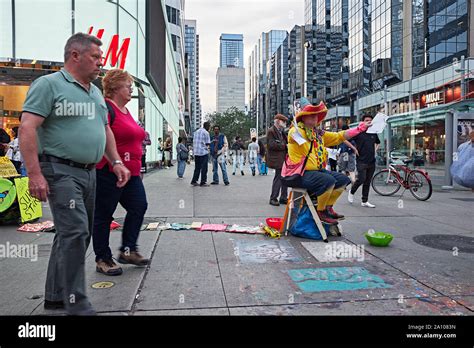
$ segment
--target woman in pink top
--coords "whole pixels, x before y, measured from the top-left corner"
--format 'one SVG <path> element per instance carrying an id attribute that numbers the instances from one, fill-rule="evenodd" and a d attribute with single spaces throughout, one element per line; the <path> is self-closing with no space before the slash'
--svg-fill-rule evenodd
<path id="1" fill-rule="evenodd" d="M 145 266 L 150 262 L 137 252 L 137 241 L 147 207 L 147 201 L 144 187 L 140 175 L 142 152 L 142 144 L 145 137 L 145 131 L 135 121 L 125 105 L 131 100 L 133 88 L 133 79 L 128 72 L 118 69 L 113 69 L 107 72 L 103 80 L 103 88 L 109 112 L 109 124 L 114 134 L 118 153 L 123 161 L 115 161 L 112 166 L 104 157 L 97 167 L 97 180 L 93 238 L 93 246 L 96 257 L 96 271 L 108 275 L 122 275 L 122 269 L 114 262 L 109 244 L 110 226 L 116 208 L 119 202 L 127 212 L 123 226 L 122 241 L 118 262 L 124 264 L 133 264 L 139 266 Z M 128 183 L 122 188 L 116 187 L 117 180 L 112 170 L 114 165 L 124 165 L 131 171 L 131 177 Z"/>

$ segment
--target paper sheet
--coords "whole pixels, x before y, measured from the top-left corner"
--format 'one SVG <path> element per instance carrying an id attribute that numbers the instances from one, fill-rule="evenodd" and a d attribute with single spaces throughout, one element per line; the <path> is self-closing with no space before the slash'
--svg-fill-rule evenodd
<path id="1" fill-rule="evenodd" d="M 301 145 L 308 141 L 307 140 L 303 138 L 303 137 L 300 133 L 298 129 L 299 128 L 295 128 L 295 132 L 293 132 L 292 137 L 298 144 L 299 145 Z"/>
<path id="2" fill-rule="evenodd" d="M 384 114 L 379 112 L 372 121 L 372 126 L 368 128 L 367 133 L 372 134 L 381 133 L 383 132 L 385 128 L 387 123 L 386 121 L 388 117 L 388 116 Z"/>

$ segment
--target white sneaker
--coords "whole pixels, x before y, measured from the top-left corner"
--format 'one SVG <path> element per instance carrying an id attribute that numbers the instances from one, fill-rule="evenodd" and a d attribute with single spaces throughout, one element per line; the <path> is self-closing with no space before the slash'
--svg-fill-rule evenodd
<path id="1" fill-rule="evenodd" d="M 374 205 L 369 202 L 363 202 L 362 201 L 361 206 L 371 208 L 375 208 L 375 205 Z"/>
<path id="2" fill-rule="evenodd" d="M 351 205 L 354 201 L 354 195 L 349 192 L 348 195 L 348 200 L 350 204 L 351 202 Z"/>

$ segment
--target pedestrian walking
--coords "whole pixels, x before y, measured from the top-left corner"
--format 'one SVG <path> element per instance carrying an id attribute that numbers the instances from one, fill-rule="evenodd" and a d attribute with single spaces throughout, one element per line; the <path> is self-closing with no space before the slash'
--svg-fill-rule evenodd
<path id="1" fill-rule="evenodd" d="M 19 175 L 20 173 L 21 175 L 22 159 L 21 153 L 20 151 L 18 133 L 19 128 L 17 127 L 13 127 L 12 131 L 14 135 L 13 139 L 8 145 L 8 149 L 6 155 L 10 160 L 13 164 Z"/>
<path id="2" fill-rule="evenodd" d="M 177 174 L 179 179 L 183 179 L 187 161 L 189 160 L 189 151 L 185 144 L 186 144 L 186 138 L 179 137 L 178 139 L 178 143 L 176 146 L 177 159 L 178 163 L 177 168 Z"/>
<path id="3" fill-rule="evenodd" d="M 147 172 L 146 157 L 147 150 L 147 146 L 149 146 L 153 143 L 151 143 L 151 138 L 149 132 L 145 131 L 145 139 L 143 141 L 142 146 L 142 150 L 141 169 L 141 178 L 143 178 L 143 174 Z M 141 127 L 145 130 L 145 128 L 143 124 L 140 124 Z"/>
<path id="4" fill-rule="evenodd" d="M 259 153 L 259 144 L 258 146 L 256 137 L 253 137 L 251 142 L 248 147 L 248 152 L 249 162 L 252 174 L 252 176 L 256 176 L 256 170 L 257 160 Z"/>
<path id="5" fill-rule="evenodd" d="M 117 151 L 114 136 L 107 121 L 107 107 L 101 92 L 92 82 L 98 77 L 102 64 L 101 41 L 96 37 L 82 33 L 76 33 L 68 39 L 64 52 L 64 68 L 57 72 L 40 77 L 31 84 L 23 106 L 20 129 L 20 147 L 29 176 L 29 190 L 32 196 L 42 201 L 49 200 L 56 230 L 48 266 L 44 307 L 49 310 L 65 307 L 68 314 L 77 315 L 94 315 L 95 311 L 89 301 L 86 293 L 85 270 L 85 258 L 93 227 L 93 219 L 96 194 L 96 171 L 95 166 L 105 154 L 112 166 L 115 186 L 122 188 L 129 182 L 130 172 L 124 165 Z M 41 145 L 39 149 L 37 139 Z"/>
<path id="6" fill-rule="evenodd" d="M 278 206 L 281 204 L 287 204 L 287 187 L 281 182 L 281 171 L 286 157 L 288 140 L 284 130 L 287 124 L 288 118 L 281 114 L 277 114 L 274 119 L 274 125 L 267 131 L 267 164 L 269 168 L 275 169 L 275 172 L 270 199 L 270 205 Z"/>
<path id="7" fill-rule="evenodd" d="M 9 143 L 11 142 L 11 138 L 9 134 L 2 128 L 0 128 L 0 156 L 5 156 L 9 148 Z"/>
<path id="8" fill-rule="evenodd" d="M 266 174 L 263 166 L 265 158 L 266 152 L 266 148 L 261 140 L 258 140 L 259 151 L 257 159 L 257 163 L 259 174 L 259 175 L 263 175 Z"/>
<path id="9" fill-rule="evenodd" d="M 140 231 L 148 205 L 144 186 L 141 177 L 141 163 L 143 148 L 143 143 L 146 137 L 144 129 L 137 124 L 126 106 L 132 98 L 133 84 L 133 77 L 127 72 L 120 69 L 111 69 L 106 74 L 102 82 L 106 102 L 109 108 L 108 121 L 116 142 L 117 150 L 125 167 L 130 171 L 131 175 L 130 179 L 124 187 L 117 187 L 113 167 L 105 157 L 96 165 L 97 182 L 93 233 L 92 237 L 96 263 L 96 271 L 103 274 L 112 276 L 122 274 L 123 270 L 114 262 L 109 244 L 110 226 L 113 220 L 113 215 L 119 203 L 127 211 L 122 232 L 122 244 L 119 250 L 118 262 L 122 264 L 132 264 L 138 266 L 146 266 L 150 260 L 144 258 L 138 251 L 137 243 Z"/>
<path id="10" fill-rule="evenodd" d="M 357 150 L 359 154 L 356 159 L 357 175 L 357 179 L 352 186 L 348 196 L 348 201 L 352 204 L 354 201 L 354 195 L 362 184 L 362 200 L 361 204 L 363 207 L 374 208 L 376 206 L 368 201 L 371 181 L 376 167 L 376 153 L 380 145 L 380 141 L 377 134 L 371 134 L 364 132 L 353 138 L 356 145 Z M 365 123 L 370 123 L 374 117 L 368 114 L 363 116 L 362 121 Z"/>
<path id="11" fill-rule="evenodd" d="M 209 133 L 210 127 L 210 122 L 204 122 L 203 127 L 194 132 L 193 139 L 193 150 L 195 162 L 195 167 L 191 185 L 196 186 L 200 186 L 205 187 L 210 185 L 207 182 L 208 162 L 208 158 L 210 142 L 210 137 Z M 199 176 L 201 181 L 198 185 Z"/>
<path id="12" fill-rule="evenodd" d="M 166 170 L 167 169 L 169 169 L 169 167 L 173 166 L 171 162 L 172 154 L 172 144 L 171 137 L 167 137 L 164 144 L 163 149 L 165 165 Z"/>
<path id="13" fill-rule="evenodd" d="M 353 139 L 346 140 L 339 146 L 340 152 L 338 162 L 339 171 L 343 173 L 350 178 L 352 183 L 354 183 L 356 179 L 355 175 L 356 165 L 356 155 L 359 154 Z M 346 125 L 342 126 L 342 130 L 347 130 L 350 128 Z"/>
<path id="14" fill-rule="evenodd" d="M 235 175 L 238 166 L 241 172 L 241 175 L 244 176 L 243 166 L 244 164 L 245 147 L 240 136 L 236 136 L 235 141 L 232 146 L 231 149 L 232 149 L 234 154 L 233 167 L 233 175 Z"/>
<path id="15" fill-rule="evenodd" d="M 326 169 L 333 171 L 337 171 L 337 161 L 339 154 L 340 150 L 334 147 L 330 147 L 326 149 L 328 153 L 328 168 Z"/>
<path id="16" fill-rule="evenodd" d="M 229 186 L 229 181 L 227 172 L 226 167 L 226 160 L 225 156 L 228 148 L 228 142 L 226 136 L 220 131 L 220 127 L 217 125 L 213 127 L 214 133 L 212 139 L 211 138 L 210 150 L 213 168 L 213 181 L 210 183 L 213 185 L 219 185 L 219 177 L 218 170 L 220 166 L 222 174 L 224 184 Z"/>

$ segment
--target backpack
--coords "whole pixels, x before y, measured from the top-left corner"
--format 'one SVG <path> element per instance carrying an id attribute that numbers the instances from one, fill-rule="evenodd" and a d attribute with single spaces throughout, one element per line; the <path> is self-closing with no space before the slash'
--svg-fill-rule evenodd
<path id="1" fill-rule="evenodd" d="M 109 127 L 113 127 L 112 126 L 116 117 L 115 111 L 111 103 L 106 100 L 107 109 L 108 109 L 110 116 L 110 118 Z"/>

